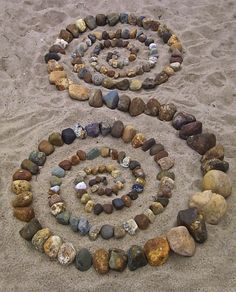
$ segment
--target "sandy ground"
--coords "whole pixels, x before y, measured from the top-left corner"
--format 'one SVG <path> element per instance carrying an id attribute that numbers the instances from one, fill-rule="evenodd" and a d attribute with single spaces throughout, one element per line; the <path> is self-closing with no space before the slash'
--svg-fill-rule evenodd
<path id="1" fill-rule="evenodd" d="M 205 244 L 197 247 L 196 255 L 190 259 L 172 255 L 164 266 L 156 268 L 148 266 L 133 272 L 127 270 L 121 274 L 113 272 L 101 277 L 91 269 L 85 273 L 78 272 L 74 266 L 64 268 L 36 251 L 18 235 L 18 230 L 24 225 L 13 218 L 10 203 L 13 196 L 10 190 L 11 175 L 20 162 L 36 147 L 38 142 L 52 132 L 70 126 L 79 120 L 84 124 L 93 121 L 115 118 L 134 125 L 148 137 L 153 136 L 163 143 L 176 161 L 175 171 L 177 175 L 175 193 L 166 211 L 160 215 L 150 228 L 134 237 L 126 236 L 122 241 L 109 241 L 99 240 L 93 242 L 72 233 L 68 227 L 56 224 L 53 217 L 48 213 L 47 200 L 48 176 L 51 167 L 80 148 L 85 150 L 90 148 L 92 144 L 91 139 L 64 147 L 51 155 L 41 173 L 33 183 L 35 194 L 34 204 L 36 213 L 43 225 L 51 228 L 64 239 L 70 240 L 78 248 L 87 246 L 92 251 L 99 247 L 117 247 L 126 249 L 132 244 L 142 244 L 148 239 L 164 233 L 175 224 L 176 217 L 178 210 L 186 208 L 189 196 L 199 188 L 201 178 L 199 156 L 178 139 L 175 130 L 168 124 L 144 115 L 132 119 L 124 113 L 103 108 L 96 110 L 83 103 L 72 101 L 65 92 L 59 92 L 49 85 L 43 56 L 56 37 L 59 31 L 75 19 L 90 14 L 126 11 L 159 18 L 175 31 L 182 41 L 186 52 L 182 71 L 156 90 L 145 94 L 146 101 L 151 96 L 155 96 L 162 102 L 174 102 L 178 107 L 196 115 L 204 124 L 204 128 L 216 134 L 218 141 L 224 144 L 226 152 L 226 159 L 231 164 L 229 173 L 235 188 L 236 162 L 236 141 L 235 137 L 236 115 L 235 86 L 236 81 L 235 50 L 235 6 L 233 1 L 192 0 L 176 1 L 131 0 L 97 1 L 50 0 L 46 1 L 8 1 L 0 0 L 1 41 L 0 46 L 0 73 L 1 87 L 0 110 L 0 216 L 0 291 L 173 291 L 236 291 L 235 267 L 236 247 L 235 190 L 228 200 L 228 212 L 218 226 L 208 226 L 209 238 Z M 141 212 L 148 207 L 157 186 L 155 175 L 158 171 L 153 160 L 140 150 L 134 150 L 120 141 L 109 138 L 99 138 L 97 145 L 106 145 L 120 149 L 125 149 L 130 156 L 141 161 L 148 176 L 148 184 L 145 192 L 130 209 L 118 212 L 108 218 L 110 223 L 121 222 Z M 73 212 L 83 212 L 74 195 L 71 181 L 77 172 L 72 172 L 70 176 L 64 180 L 64 194 L 68 204 Z M 160 58 L 166 54 L 166 48 L 160 47 Z M 100 223 L 107 222 L 107 217 L 103 215 Z M 89 216 L 92 223 L 96 224 L 96 218 Z"/>

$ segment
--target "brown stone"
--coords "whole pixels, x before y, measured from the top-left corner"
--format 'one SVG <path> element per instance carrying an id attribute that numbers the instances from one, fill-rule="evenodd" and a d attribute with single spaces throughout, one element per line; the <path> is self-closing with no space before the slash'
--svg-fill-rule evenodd
<path id="1" fill-rule="evenodd" d="M 157 74 L 155 78 L 156 84 L 159 85 L 166 82 L 167 80 L 168 82 L 169 75 L 164 72 L 160 72 L 162 73 Z"/>
<path id="2" fill-rule="evenodd" d="M 219 144 L 217 144 L 217 145 L 213 147 L 206 152 L 201 159 L 201 162 L 206 162 L 207 160 L 216 159 L 223 160 L 224 158 L 224 149 L 223 145 Z"/>
<path id="3" fill-rule="evenodd" d="M 127 125 L 124 129 L 123 133 L 122 138 L 125 143 L 127 143 L 131 142 L 134 137 L 136 134 L 136 129 L 131 125 Z"/>
<path id="4" fill-rule="evenodd" d="M 104 249 L 99 249 L 98 251 L 97 249 L 93 255 L 93 266 L 96 271 L 100 274 L 105 274 L 109 272 L 109 253 Z"/>
<path id="5" fill-rule="evenodd" d="M 145 215 L 143 214 L 139 214 L 141 215 L 136 215 L 134 219 L 137 224 L 139 228 L 139 229 L 144 230 L 146 230 L 149 226 L 150 222 L 149 218 Z"/>
<path id="6" fill-rule="evenodd" d="M 28 181 L 24 180 L 16 180 L 12 182 L 12 187 L 11 185 L 12 191 L 16 194 L 20 194 L 22 192 L 26 191 L 30 191 L 31 189 L 31 185 Z"/>
<path id="7" fill-rule="evenodd" d="M 108 203 L 107 204 L 103 204 L 103 209 L 106 214 L 111 214 L 113 211 L 113 205 Z"/>
<path id="8" fill-rule="evenodd" d="M 124 203 L 126 207 L 130 207 L 132 203 L 132 202 L 131 198 L 127 195 L 123 195 L 121 198 Z"/>
<path id="9" fill-rule="evenodd" d="M 115 149 L 110 149 L 110 156 L 112 159 L 113 160 L 117 160 L 118 158 L 118 151 Z"/>
<path id="10" fill-rule="evenodd" d="M 47 156 L 53 153 L 55 149 L 55 147 L 50 143 L 46 140 L 42 140 L 39 144 L 38 146 L 38 150 L 45 153 Z"/>
<path id="11" fill-rule="evenodd" d="M 161 159 L 168 156 L 168 152 L 165 151 L 165 150 L 161 150 L 163 151 L 158 152 L 154 157 L 155 162 L 157 162 Z"/>
<path id="12" fill-rule="evenodd" d="M 28 191 L 24 191 L 24 192 L 19 193 L 21 194 L 16 195 L 12 202 L 12 206 L 15 207 L 26 207 L 30 205 L 32 203 L 33 197 L 32 193 Z"/>
<path id="13" fill-rule="evenodd" d="M 87 83 L 91 84 L 92 82 L 92 74 L 90 72 L 86 72 L 83 77 L 83 80 Z"/>
<path id="14" fill-rule="evenodd" d="M 113 70 L 108 70 L 107 72 L 107 76 L 110 77 L 114 77 L 116 72 Z"/>
<path id="15" fill-rule="evenodd" d="M 89 105 L 93 107 L 98 108 L 103 106 L 102 93 L 103 92 L 99 89 L 95 90 L 94 94 L 90 96 L 89 101 Z"/>
<path id="16" fill-rule="evenodd" d="M 129 111 L 129 112 L 131 116 L 137 116 L 144 112 L 146 106 L 144 102 L 141 98 L 137 97 L 133 99 L 132 100 L 130 104 Z"/>
<path id="17" fill-rule="evenodd" d="M 149 153 L 152 157 L 153 156 L 157 154 L 159 152 L 164 150 L 164 146 L 162 144 L 158 143 L 158 144 L 153 145 L 150 150 Z"/>
<path id="18" fill-rule="evenodd" d="M 51 84 L 55 84 L 56 82 L 57 81 L 62 78 L 66 78 L 67 76 L 65 71 L 52 71 L 49 75 L 49 81 Z"/>
<path id="19" fill-rule="evenodd" d="M 65 170 L 67 170 L 67 171 L 71 169 L 72 165 L 71 161 L 69 160 L 64 160 L 60 162 L 59 165 L 59 166 Z"/>
<path id="20" fill-rule="evenodd" d="M 61 91 L 66 90 L 68 89 L 70 84 L 70 80 L 66 78 L 61 78 L 55 81 L 55 85 L 57 89 L 57 90 Z"/>
<path id="21" fill-rule="evenodd" d="M 48 201 L 49 207 L 50 207 L 55 204 L 61 202 L 63 202 L 63 200 L 59 194 L 55 193 L 49 197 Z"/>
<path id="22" fill-rule="evenodd" d="M 47 64 L 47 69 L 49 74 L 50 73 L 53 71 L 63 71 L 64 69 L 62 65 L 55 60 L 49 60 Z"/>
<path id="23" fill-rule="evenodd" d="M 69 43 L 73 40 L 73 35 L 68 31 L 63 29 L 60 31 L 59 38 L 60 38 L 64 40 Z"/>
<path id="24" fill-rule="evenodd" d="M 35 174 L 39 173 L 39 169 L 38 165 L 33 162 L 32 161 L 28 159 L 24 159 L 21 164 L 21 168 L 22 168 L 29 171 L 34 175 L 37 175 Z"/>
<path id="25" fill-rule="evenodd" d="M 77 155 L 81 161 L 85 161 L 86 159 L 86 152 L 85 152 L 82 150 L 78 150 L 76 154 L 77 154 Z"/>
<path id="26" fill-rule="evenodd" d="M 78 84 L 71 84 L 69 87 L 69 96 L 73 99 L 81 101 L 88 100 L 90 96 L 90 89 L 86 87 L 82 86 Z"/>
<path id="27" fill-rule="evenodd" d="M 116 138 L 120 138 L 122 136 L 124 129 L 124 125 L 122 121 L 118 120 L 116 121 L 115 121 L 112 127 L 111 131 L 111 135 Z"/>
<path id="28" fill-rule="evenodd" d="M 198 134 L 193 136 L 188 137 L 187 142 L 188 146 L 190 147 L 200 154 L 203 155 L 210 149 L 216 145 L 216 138 L 214 134 L 210 133 L 206 133 L 202 134 Z"/>
<path id="29" fill-rule="evenodd" d="M 32 207 L 17 207 L 13 208 L 13 213 L 14 217 L 15 217 L 20 220 L 25 222 L 29 222 L 31 219 L 35 217 L 34 210 Z"/>
<path id="30" fill-rule="evenodd" d="M 156 238 L 148 240 L 145 244 L 144 247 L 144 251 L 148 261 L 151 266 L 158 266 L 163 264 L 167 261 L 169 254 L 170 248 L 167 239 L 164 237 L 156 237 Z"/>
<path id="31" fill-rule="evenodd" d="M 13 175 L 13 181 L 18 180 L 23 180 L 30 181 L 32 177 L 32 175 L 28 170 L 22 169 L 18 169 Z"/>
<path id="32" fill-rule="evenodd" d="M 83 62 L 80 56 L 77 57 L 72 59 L 71 63 L 73 66 L 77 64 L 83 64 Z"/>
<path id="33" fill-rule="evenodd" d="M 189 123 L 182 126 L 179 132 L 179 137 L 186 140 L 189 136 L 195 135 L 201 133 L 202 133 L 202 123 L 199 121 L 196 121 Z"/>
<path id="34" fill-rule="evenodd" d="M 127 90 L 128 89 L 130 84 L 128 79 L 124 79 L 116 83 L 116 88 L 120 90 Z"/>
<path id="35" fill-rule="evenodd" d="M 129 96 L 125 95 L 121 95 L 119 98 L 118 107 L 117 106 L 118 110 L 126 112 L 130 109 L 129 108 L 131 100 Z"/>
<path id="36" fill-rule="evenodd" d="M 160 104 L 157 99 L 153 98 L 152 98 L 150 99 L 149 99 L 146 105 L 145 115 L 146 114 L 152 116 L 158 116 L 159 112 L 159 109 L 161 105 Z"/>
<path id="37" fill-rule="evenodd" d="M 79 164 L 80 163 L 80 159 L 78 155 L 74 155 L 72 156 L 71 156 L 70 160 L 72 165 L 74 166 Z"/>
<path id="38" fill-rule="evenodd" d="M 52 53 L 56 53 L 65 54 L 65 49 L 58 45 L 53 45 L 49 48 L 49 52 Z"/>
<path id="39" fill-rule="evenodd" d="M 105 158 L 105 157 L 109 157 L 110 153 L 110 148 L 108 147 L 102 147 L 100 150 L 100 152 L 101 156 Z"/>
<path id="40" fill-rule="evenodd" d="M 66 28 L 66 30 L 70 32 L 73 36 L 74 38 L 78 38 L 79 36 L 79 32 L 80 34 L 78 27 L 73 23 L 74 24 L 69 24 Z"/>

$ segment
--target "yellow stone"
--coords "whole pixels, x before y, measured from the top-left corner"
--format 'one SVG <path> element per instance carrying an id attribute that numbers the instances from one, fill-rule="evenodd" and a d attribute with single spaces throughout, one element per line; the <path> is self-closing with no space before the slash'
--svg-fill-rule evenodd
<path id="1" fill-rule="evenodd" d="M 79 19 L 77 20 L 76 20 L 75 24 L 77 28 L 78 28 L 80 32 L 84 32 L 86 29 L 86 24 L 84 20 L 83 19 Z"/>
<path id="2" fill-rule="evenodd" d="M 62 79 L 60 78 L 65 78 L 66 76 L 66 72 L 64 71 L 52 71 L 49 75 L 49 81 L 51 84 L 55 84 L 57 80 Z"/>
<path id="3" fill-rule="evenodd" d="M 82 101 L 88 100 L 90 96 L 90 89 L 81 85 L 77 84 L 72 84 L 70 85 L 69 86 L 69 96 L 73 99 L 77 100 Z"/>
<path id="4" fill-rule="evenodd" d="M 169 66 L 165 66 L 167 67 L 164 67 L 163 72 L 164 72 L 169 76 L 173 76 L 175 73 L 174 69 Z"/>
<path id="5" fill-rule="evenodd" d="M 63 71 L 64 69 L 62 65 L 55 60 L 49 60 L 47 64 L 48 73 L 50 73 L 54 71 Z"/>
<path id="6" fill-rule="evenodd" d="M 28 181 L 24 180 L 16 180 L 12 182 L 12 191 L 17 194 L 19 194 L 26 191 L 30 191 L 31 189 L 31 185 Z"/>
<path id="7" fill-rule="evenodd" d="M 61 78 L 57 80 L 56 79 L 55 84 L 56 88 L 60 91 L 61 91 L 65 90 L 69 88 L 70 83 L 69 79 L 65 78 Z"/>

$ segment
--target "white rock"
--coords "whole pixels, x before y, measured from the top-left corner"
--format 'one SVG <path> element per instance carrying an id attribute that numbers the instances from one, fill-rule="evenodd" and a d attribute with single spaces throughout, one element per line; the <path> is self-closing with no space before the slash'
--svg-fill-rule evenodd
<path id="1" fill-rule="evenodd" d="M 82 190 L 87 189 L 87 186 L 85 182 L 78 182 L 80 183 L 76 184 L 75 189 L 78 190 Z"/>
<path id="2" fill-rule="evenodd" d="M 57 185 L 52 187 L 51 186 L 50 190 L 56 193 L 59 192 L 60 188 L 61 187 Z"/>
<path id="3" fill-rule="evenodd" d="M 58 45 L 62 48 L 64 49 L 68 46 L 68 42 L 67 42 L 64 40 L 59 38 L 58 37 L 54 43 L 54 45 Z"/>
<path id="4" fill-rule="evenodd" d="M 171 63 L 170 66 L 174 71 L 176 71 L 180 70 L 181 66 L 182 65 L 178 62 L 173 62 L 175 63 Z"/>
<path id="5" fill-rule="evenodd" d="M 123 223 L 123 227 L 127 233 L 131 234 L 129 235 L 134 235 L 138 229 L 138 226 L 134 219 L 131 219 Z"/>

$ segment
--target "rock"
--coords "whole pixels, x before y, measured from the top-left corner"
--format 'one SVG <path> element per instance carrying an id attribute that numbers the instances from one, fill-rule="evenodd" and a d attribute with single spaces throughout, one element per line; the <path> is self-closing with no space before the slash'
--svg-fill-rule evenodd
<path id="1" fill-rule="evenodd" d="M 129 125 L 125 126 L 123 133 L 122 138 L 125 143 L 127 143 L 131 142 L 136 134 L 136 130 L 132 125 Z"/>
<path id="2" fill-rule="evenodd" d="M 161 105 L 160 104 L 155 98 L 150 98 L 152 99 L 149 99 L 146 105 L 145 115 L 146 114 L 152 116 L 158 116 L 159 110 Z"/>
<path id="3" fill-rule="evenodd" d="M 116 121 L 115 121 L 112 127 L 111 132 L 111 136 L 116 138 L 120 138 L 122 136 L 124 129 L 124 125 L 122 121 L 118 120 Z"/>
<path id="4" fill-rule="evenodd" d="M 66 266 L 72 263 L 73 263 L 74 260 L 76 255 L 76 251 L 72 243 L 68 242 L 66 242 L 62 244 L 58 252 L 58 259 L 59 263 Z"/>
<path id="5" fill-rule="evenodd" d="M 92 74 L 90 72 L 86 72 L 83 77 L 83 80 L 87 83 L 91 84 L 92 82 Z"/>
<path id="6" fill-rule="evenodd" d="M 105 158 L 108 157 L 109 157 L 110 149 L 109 147 L 102 147 L 100 150 L 100 152 L 101 156 Z"/>
<path id="7" fill-rule="evenodd" d="M 163 264 L 167 261 L 169 254 L 170 248 L 167 239 L 164 237 L 157 237 L 147 241 L 144 246 L 144 252 L 148 261 L 148 263 L 152 266 L 158 266 Z"/>
<path id="8" fill-rule="evenodd" d="M 72 165 L 71 161 L 69 160 L 64 160 L 59 163 L 59 167 L 65 170 L 69 171 L 71 169 Z"/>
<path id="9" fill-rule="evenodd" d="M 149 138 L 151 139 L 146 140 L 142 146 L 142 150 L 144 151 L 148 151 L 154 144 L 155 146 L 155 142 L 156 143 L 154 138 Z"/>
<path id="10" fill-rule="evenodd" d="M 92 226 L 89 232 L 89 238 L 91 241 L 95 241 L 98 237 L 100 233 L 100 228 L 101 230 L 100 226 Z"/>
<path id="11" fill-rule="evenodd" d="M 101 134 L 103 135 L 101 136 L 108 136 L 106 135 L 110 134 L 111 130 L 111 127 L 110 122 L 106 121 L 104 121 L 99 124 Z"/>
<path id="12" fill-rule="evenodd" d="M 50 134 L 48 139 L 49 143 L 55 146 L 62 146 L 64 143 L 62 139 L 61 134 L 59 132 L 55 132 L 51 134 Z"/>
<path id="13" fill-rule="evenodd" d="M 148 208 L 148 209 L 145 210 L 143 214 L 149 219 L 150 223 L 154 223 L 155 219 L 155 215 L 152 210 Z"/>
<path id="14" fill-rule="evenodd" d="M 203 215 L 198 213 L 198 210 L 195 208 L 191 208 L 179 211 L 177 218 L 177 225 L 182 225 L 186 227 L 196 242 L 201 243 L 205 242 L 207 238 L 207 233 L 205 221 Z"/>
<path id="15" fill-rule="evenodd" d="M 85 235 L 89 232 L 90 228 L 90 225 L 88 221 L 85 217 L 80 217 L 79 223 L 78 225 L 78 229 L 80 233 L 80 234 L 84 236 Z"/>
<path id="16" fill-rule="evenodd" d="M 126 112 L 129 110 L 130 103 L 131 101 L 129 96 L 125 95 L 121 95 L 119 98 L 118 104 L 117 109 L 118 107 L 118 110 Z"/>
<path id="17" fill-rule="evenodd" d="M 74 22 L 73 24 L 69 24 L 66 28 L 66 30 L 70 32 L 73 36 L 74 38 L 78 38 L 79 37 L 79 33 L 80 33 L 78 28 L 75 24 Z"/>
<path id="18" fill-rule="evenodd" d="M 84 210 L 86 211 L 84 212 L 91 213 L 92 212 L 95 204 L 92 200 L 89 200 L 86 204 Z"/>
<path id="19" fill-rule="evenodd" d="M 124 271 L 127 265 L 127 262 L 128 258 L 125 252 L 126 251 L 120 250 L 122 249 L 118 249 L 114 248 L 116 249 L 110 249 L 109 252 L 109 266 L 111 270 L 114 270 L 120 272 Z"/>
<path id="20" fill-rule="evenodd" d="M 102 86 L 105 88 L 110 89 L 110 90 L 115 88 L 115 81 L 113 79 L 109 78 L 104 78 L 103 83 L 102 81 Z M 103 74 L 105 74 L 104 72 Z"/>
<path id="21" fill-rule="evenodd" d="M 163 121 L 171 121 L 174 116 L 174 114 L 175 114 L 177 110 L 176 106 L 172 103 L 168 104 L 165 104 L 160 106 L 159 111 L 159 119 Z"/>
<path id="22" fill-rule="evenodd" d="M 106 24 L 106 15 L 102 14 L 97 14 L 96 17 L 96 24 L 99 26 L 105 26 Z"/>
<path id="23" fill-rule="evenodd" d="M 50 179 L 50 186 L 52 187 L 56 186 L 60 186 L 62 183 L 62 182 L 61 178 L 54 176 L 53 175 Z"/>
<path id="24" fill-rule="evenodd" d="M 162 38 L 164 43 L 168 43 L 168 42 L 172 35 L 172 33 L 168 31 L 164 32 L 163 31 Z"/>
<path id="25" fill-rule="evenodd" d="M 50 230 L 47 228 L 43 228 L 36 232 L 32 239 L 32 243 L 36 249 L 37 250 L 41 252 L 45 251 L 44 250 L 44 244 L 47 240 L 52 234 Z"/>
<path id="26" fill-rule="evenodd" d="M 84 32 L 86 29 L 86 24 L 84 20 L 82 19 L 78 19 L 75 23 L 76 27 L 78 28 L 80 32 Z"/>
<path id="27" fill-rule="evenodd" d="M 123 238 L 126 234 L 126 233 L 125 229 L 121 226 L 115 226 L 114 229 L 114 235 L 115 239 L 119 239 Z"/>
<path id="28" fill-rule="evenodd" d="M 99 136 L 100 132 L 99 123 L 90 123 L 92 124 L 88 124 L 85 128 L 86 131 L 88 136 L 91 137 L 93 137 L 94 138 Z"/>
<path id="29" fill-rule="evenodd" d="M 31 185 L 28 181 L 24 180 L 16 180 L 12 182 L 12 184 L 11 188 L 14 193 L 18 195 L 19 194 L 26 191 L 30 191 L 31 189 Z"/>
<path id="30" fill-rule="evenodd" d="M 131 200 L 136 200 L 137 199 L 139 195 L 138 192 L 137 192 L 134 190 L 133 190 L 126 195 L 129 196 Z"/>
<path id="31" fill-rule="evenodd" d="M 205 133 L 203 134 L 199 134 L 192 136 L 188 137 L 187 142 L 188 146 L 190 147 L 199 153 L 199 154 L 204 155 L 208 150 L 216 145 L 216 138 L 214 134 L 210 133 Z"/>
<path id="32" fill-rule="evenodd" d="M 219 144 L 217 144 L 217 145 L 213 147 L 206 152 L 201 159 L 201 162 L 204 162 L 208 160 L 215 159 L 223 160 L 224 158 L 224 149 L 223 145 Z"/>
<path id="33" fill-rule="evenodd" d="M 18 169 L 13 175 L 13 181 L 18 180 L 23 180 L 30 181 L 32 177 L 32 175 L 28 170 L 22 169 Z"/>
<path id="34" fill-rule="evenodd" d="M 126 13 L 120 13 L 120 22 L 123 23 L 128 23 L 128 14 Z"/>
<path id="35" fill-rule="evenodd" d="M 77 138 L 84 139 L 87 137 L 87 133 L 84 127 L 78 123 L 74 125 L 73 130 Z M 78 153 L 77 154 L 79 157 Z"/>
<path id="36" fill-rule="evenodd" d="M 164 211 L 164 207 L 166 206 L 164 206 L 159 202 L 153 202 L 150 206 L 150 210 L 152 211 L 154 215 L 157 215 L 163 212 Z"/>
<path id="37" fill-rule="evenodd" d="M 49 80 L 50 84 L 54 84 L 59 80 L 63 78 L 66 78 L 67 76 L 65 72 L 66 71 L 52 71 L 49 75 Z"/>
<path id="38" fill-rule="evenodd" d="M 69 86 L 69 96 L 73 99 L 77 100 L 82 101 L 88 100 L 90 96 L 90 89 L 81 85 L 77 84 L 72 84 L 70 85 Z"/>
<path id="39" fill-rule="evenodd" d="M 223 172 L 227 172 L 229 168 L 229 164 L 228 162 L 217 159 L 209 159 L 211 160 L 206 160 L 205 162 L 201 164 L 201 169 L 204 176 L 208 171 L 213 170 L 219 170 Z"/>
<path id="40" fill-rule="evenodd" d="M 130 37 L 130 33 L 129 29 L 123 29 L 121 33 L 121 38 L 125 39 L 129 39 Z"/>
<path id="41" fill-rule="evenodd" d="M 144 251 L 141 246 L 136 245 L 132 245 L 128 251 L 127 253 L 128 257 L 128 267 L 130 271 L 133 271 L 141 267 L 146 266 L 148 262 L 147 261 Z"/>
<path id="42" fill-rule="evenodd" d="M 44 152 L 47 156 L 53 153 L 55 149 L 55 147 L 50 143 L 46 140 L 42 140 L 39 144 L 38 146 L 38 150 L 41 152 Z"/>
<path id="43" fill-rule="evenodd" d="M 110 225 L 106 224 L 107 225 L 104 225 L 101 227 L 100 234 L 102 238 L 107 240 L 113 237 L 114 233 L 114 227 Z"/>
<path id="44" fill-rule="evenodd" d="M 25 240 L 30 241 L 33 237 L 42 227 L 38 220 L 39 219 L 33 218 L 19 231 L 20 236 L 25 239 Z"/>
<path id="45" fill-rule="evenodd" d="M 60 60 L 60 56 L 56 53 L 52 52 L 48 53 L 44 56 L 45 63 L 46 62 L 47 64 L 50 60 L 54 60 L 59 61 Z"/>
<path id="46" fill-rule="evenodd" d="M 131 91 L 139 91 L 142 87 L 142 81 L 137 79 L 132 79 L 130 83 L 130 86 L 129 87 Z"/>
<path id="47" fill-rule="evenodd" d="M 49 237 L 44 244 L 44 251 L 47 256 L 51 259 L 56 259 L 58 255 L 59 250 L 62 244 L 63 243 L 61 238 L 60 237 L 56 235 L 53 235 Z"/>
<path id="48" fill-rule="evenodd" d="M 52 176 L 55 176 L 61 178 L 65 176 L 65 170 L 59 166 L 55 166 L 57 167 L 54 167 L 51 171 Z"/>
<path id="49" fill-rule="evenodd" d="M 144 102 L 141 98 L 135 97 L 137 98 L 132 99 L 131 104 L 130 102 L 129 112 L 131 116 L 135 116 L 139 115 L 145 111 L 145 106 L 146 106 Z"/>
<path id="50" fill-rule="evenodd" d="M 125 205 L 122 199 L 120 198 L 115 198 L 117 199 L 113 199 L 112 202 L 113 205 L 116 210 L 120 210 L 124 208 Z"/>
<path id="51" fill-rule="evenodd" d="M 207 223 L 212 224 L 218 224 L 221 219 L 225 214 L 227 210 L 227 205 L 226 201 L 223 196 L 220 195 L 212 192 L 211 190 L 207 190 L 205 191 L 196 193 L 190 198 L 189 203 L 189 207 L 193 208 L 197 208 L 200 213 L 202 213 Z"/>
<path id="52" fill-rule="evenodd" d="M 63 200 L 59 194 L 55 193 L 48 198 L 48 204 L 50 208 L 53 204 L 60 202 L 63 202 Z"/>
<path id="53" fill-rule="evenodd" d="M 175 180 L 175 174 L 173 172 L 169 171 L 160 171 L 157 175 L 157 180 L 161 180 L 163 176 L 164 178 L 165 176 L 171 178 L 173 180 Z"/>
<path id="54" fill-rule="evenodd" d="M 146 230 L 149 226 L 150 222 L 147 216 L 143 214 L 139 214 L 141 215 L 136 215 L 134 219 L 137 224 L 139 228 L 139 229 L 144 230 Z"/>
<path id="55" fill-rule="evenodd" d="M 167 239 L 171 249 L 172 250 L 176 253 L 183 256 L 193 256 L 195 252 L 196 247 L 194 239 L 193 239 L 189 233 L 187 228 L 184 226 L 179 226 L 170 229 L 167 234 Z"/>
<path id="56" fill-rule="evenodd" d="M 116 88 L 120 90 L 127 90 L 129 87 L 130 83 L 128 79 L 124 79 L 116 83 Z"/>
<path id="57" fill-rule="evenodd" d="M 93 255 L 93 265 L 95 270 L 100 274 L 104 274 L 108 273 L 109 269 L 109 253 L 104 249 L 99 249 L 98 251 L 97 249 Z"/>
<path id="58" fill-rule="evenodd" d="M 77 152 L 78 158 L 79 156 L 80 161 L 85 161 L 86 159 L 86 152 L 85 152 L 82 150 L 78 150 Z"/>
<path id="59" fill-rule="evenodd" d="M 60 202 L 53 204 L 50 209 L 51 209 L 52 216 L 53 215 L 55 216 L 62 212 L 65 211 L 66 207 L 65 209 L 65 203 L 63 202 Z"/>
<path id="60" fill-rule="evenodd" d="M 20 193 L 16 196 L 15 197 L 12 202 L 12 206 L 15 207 L 26 207 L 30 205 L 32 203 L 33 197 L 32 193 L 28 191 L 25 191 Z"/>
<path id="61" fill-rule="evenodd" d="M 63 130 L 62 133 L 62 138 L 64 142 L 64 143 L 69 145 L 69 144 L 73 143 L 76 138 L 75 131 L 74 133 L 73 129 L 69 128 L 67 128 Z"/>
<path id="62" fill-rule="evenodd" d="M 59 224 L 65 225 L 69 225 L 70 217 L 70 213 L 67 211 L 63 211 L 65 212 L 62 212 L 56 216 L 56 219 Z"/>
<path id="63" fill-rule="evenodd" d="M 173 76 L 175 73 L 174 69 L 169 66 L 165 66 L 163 70 L 169 77 Z"/>
<path id="64" fill-rule="evenodd" d="M 170 67 L 175 71 L 179 71 L 181 67 L 181 63 L 177 62 L 174 62 L 170 64 Z"/>
<path id="65" fill-rule="evenodd" d="M 172 125 L 176 130 L 180 130 L 182 127 L 183 126 L 185 125 L 196 121 L 196 118 L 192 115 L 185 112 L 179 112 L 177 113 L 176 113 L 172 121 Z"/>
<path id="66" fill-rule="evenodd" d="M 103 204 L 103 209 L 106 214 L 111 214 L 113 211 L 113 205 L 111 204 Z"/>
<path id="67" fill-rule="evenodd" d="M 160 72 L 162 73 L 157 74 L 155 78 L 155 81 L 157 85 L 159 85 L 166 82 L 167 80 L 168 82 L 169 75 L 164 72 Z"/>
<path id="68" fill-rule="evenodd" d="M 89 15 L 85 17 L 84 20 L 88 28 L 91 30 L 95 29 L 97 26 L 95 17 L 91 15 Z"/>
<path id="69" fill-rule="evenodd" d="M 75 232 L 79 231 L 78 230 L 79 219 L 80 218 L 71 216 L 69 220 L 69 222 L 71 229 Z"/>
<path id="70" fill-rule="evenodd" d="M 34 163 L 39 166 L 43 166 L 46 160 L 46 154 L 43 152 L 36 151 L 32 151 L 29 156 L 29 160 L 30 160 Z"/>
<path id="71" fill-rule="evenodd" d="M 142 88 L 145 89 L 154 89 L 156 86 L 156 81 L 152 78 L 149 77 L 145 79 L 142 83 Z"/>
<path id="72" fill-rule="evenodd" d="M 87 152 L 86 159 L 88 160 L 92 160 L 96 158 L 100 155 L 100 150 L 98 148 L 94 148 L 92 149 Z"/>
<path id="73" fill-rule="evenodd" d="M 132 147 L 135 148 L 141 147 L 145 141 L 145 136 L 141 133 L 137 133 L 133 138 L 131 142 Z"/>
<path id="74" fill-rule="evenodd" d="M 163 158 L 168 156 L 169 155 L 168 152 L 164 151 L 166 150 L 162 150 L 160 151 L 154 156 L 154 160 L 158 163 L 159 160 Z"/>
<path id="75" fill-rule="evenodd" d="M 117 13 L 111 13 L 107 15 L 107 22 L 109 26 L 115 26 L 119 21 L 119 14 Z"/>
<path id="76" fill-rule="evenodd" d="M 94 75 L 93 73 L 92 80 L 92 81 L 94 85 L 99 86 L 101 85 L 104 79 L 104 76 L 103 75 L 99 73 L 95 73 Z"/>
<path id="77" fill-rule="evenodd" d="M 131 200 L 131 198 L 127 195 L 123 195 L 121 198 L 124 203 L 124 204 L 126 207 L 130 207 L 132 203 Z"/>
<path id="78" fill-rule="evenodd" d="M 60 64 L 55 60 L 51 60 L 49 61 L 48 62 L 47 67 L 48 73 L 51 73 L 53 71 L 63 71 L 64 69 L 62 65 Z M 62 50 L 64 54 L 65 52 L 65 50 L 61 48 L 62 47 L 55 45 L 57 46 L 53 46 L 53 47 L 57 47 L 57 50 Z"/>
<path id="79" fill-rule="evenodd" d="M 87 202 L 91 200 L 91 198 L 89 194 L 88 193 L 84 193 L 81 198 L 81 203 L 85 205 L 86 203 L 87 205 Z"/>
<path id="80" fill-rule="evenodd" d="M 123 227 L 127 233 L 131 234 L 129 235 L 134 235 L 138 229 L 138 226 L 134 219 L 129 219 L 129 220 L 123 223 Z"/>
<path id="81" fill-rule="evenodd" d="M 92 256 L 88 249 L 84 248 L 82 248 L 76 255 L 75 261 L 75 265 L 77 269 L 81 271 L 85 271 L 89 270 L 92 265 Z"/>
<path id="82" fill-rule="evenodd" d="M 158 161 L 159 167 L 160 165 L 161 170 L 168 170 L 174 166 L 174 161 L 175 163 L 174 159 L 173 159 L 169 157 L 164 157 L 159 160 Z"/>
<path id="83" fill-rule="evenodd" d="M 226 198 L 231 194 L 232 190 L 232 185 L 228 175 L 221 171 L 217 170 L 209 170 L 211 171 L 207 172 L 203 178 L 202 185 L 203 190 L 210 190 L 213 192 L 221 195 L 225 198 Z"/>
<path id="84" fill-rule="evenodd" d="M 59 34 L 58 38 L 60 38 L 64 40 L 68 43 L 69 43 L 73 40 L 73 36 L 69 31 L 62 29 Z"/>
<path id="85" fill-rule="evenodd" d="M 156 155 L 158 152 L 159 154 L 159 152 L 164 150 L 164 146 L 162 144 L 158 143 L 159 144 L 154 144 L 150 149 L 149 154 L 152 156 Z"/>
<path id="86" fill-rule="evenodd" d="M 115 109 L 117 107 L 119 100 L 119 96 L 117 90 L 113 90 L 111 91 L 107 94 L 103 96 L 103 100 L 107 107 L 111 109 Z"/>
<path id="87" fill-rule="evenodd" d="M 194 121 L 183 125 L 180 130 L 179 132 L 179 136 L 181 139 L 185 139 L 185 140 L 190 136 L 198 134 L 202 132 L 202 123 L 198 121 Z"/>
<path id="88" fill-rule="evenodd" d="M 39 169 L 38 165 L 33 162 L 32 161 L 28 159 L 24 159 L 21 164 L 21 168 L 24 169 L 29 170 L 27 171 L 31 172 L 32 175 L 35 175 L 39 173 Z"/>

